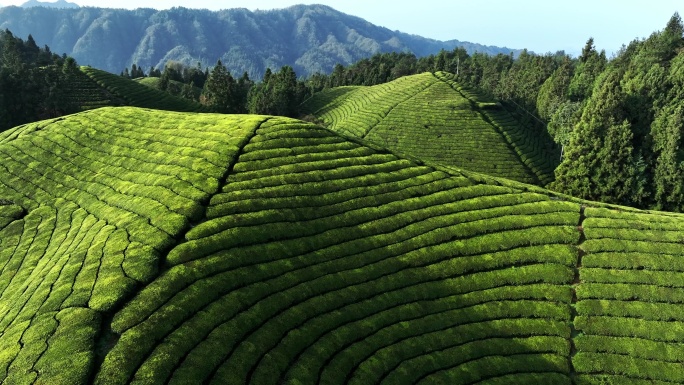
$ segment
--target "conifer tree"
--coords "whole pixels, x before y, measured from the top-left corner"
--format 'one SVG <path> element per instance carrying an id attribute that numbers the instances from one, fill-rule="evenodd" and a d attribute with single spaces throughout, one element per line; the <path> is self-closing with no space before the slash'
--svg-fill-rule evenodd
<path id="1" fill-rule="evenodd" d="M 446 52 L 443 48 L 437 55 L 435 59 L 434 72 L 440 71 L 445 71 L 447 66 L 446 57 Z"/>
<path id="2" fill-rule="evenodd" d="M 536 105 L 539 116 L 546 121 L 550 120 L 555 112 L 562 104 L 568 100 L 568 89 L 573 72 L 572 63 L 569 57 L 564 56 L 560 65 L 546 81 L 542 85 L 538 93 Z"/>
<path id="3" fill-rule="evenodd" d="M 245 71 L 242 76 L 238 79 L 237 84 L 236 101 L 237 103 L 238 113 L 248 113 L 248 97 L 250 89 L 253 87 L 254 83 L 250 78 L 248 73 Z"/>
<path id="4" fill-rule="evenodd" d="M 237 84 L 235 80 L 219 59 L 216 65 L 211 72 L 205 84 L 200 100 L 204 104 L 210 106 L 218 112 L 227 113 L 236 113 L 239 109 L 235 100 Z"/>
<path id="5" fill-rule="evenodd" d="M 682 149 L 682 131 L 684 127 L 684 104 L 681 100 L 668 106 L 662 110 L 654 122 L 653 126 L 654 136 L 654 149 L 657 155 L 654 176 L 656 208 L 662 210 L 680 211 L 684 210 L 684 149 Z"/>
<path id="6" fill-rule="evenodd" d="M 611 71 L 601 77 L 597 89 L 591 99 L 580 121 L 570 137 L 569 144 L 562 162 L 556 170 L 556 181 L 552 184 L 552 188 L 565 193 L 588 199 L 597 199 L 598 184 L 603 183 L 600 179 L 598 170 L 600 166 L 599 154 L 603 146 L 603 141 L 607 131 L 612 126 L 622 121 L 619 102 L 621 91 L 619 86 L 620 74 L 616 71 Z"/>
<path id="7" fill-rule="evenodd" d="M 644 169 L 640 165 L 643 161 L 639 153 L 633 146 L 633 133 L 631 123 L 626 120 L 627 114 L 622 104 L 625 96 L 621 86 L 623 72 L 618 69 L 609 69 L 606 73 L 602 74 L 578 124 L 571 135 L 569 145 L 562 163 L 556 170 L 556 181 L 552 184 L 552 188 L 582 198 L 622 204 L 637 204 L 643 202 L 646 198 Z"/>
<path id="8" fill-rule="evenodd" d="M 653 139 L 653 148 L 655 160 L 654 182 L 655 192 L 655 208 L 663 210 L 684 211 L 684 142 L 682 136 L 684 129 L 684 52 L 681 53 L 671 61 L 666 86 L 670 90 L 665 98 L 667 103 L 662 109 L 658 111 L 651 127 L 651 135 Z"/>
<path id="9" fill-rule="evenodd" d="M 575 102 L 582 102 L 589 98 L 593 89 L 596 79 L 604 70 L 606 66 L 607 60 L 603 51 L 599 53 L 595 50 L 593 38 L 589 38 L 582 51 L 579 62 L 568 87 L 568 95 L 569 99 Z"/>
<path id="10" fill-rule="evenodd" d="M 180 96 L 186 99 L 191 100 L 196 100 L 196 95 L 194 89 L 194 83 L 190 84 L 185 83 L 187 84 L 184 84 L 181 90 Z"/>

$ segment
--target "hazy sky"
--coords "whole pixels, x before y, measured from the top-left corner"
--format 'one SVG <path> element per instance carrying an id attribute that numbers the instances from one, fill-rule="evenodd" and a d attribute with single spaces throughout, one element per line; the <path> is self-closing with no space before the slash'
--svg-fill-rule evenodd
<path id="1" fill-rule="evenodd" d="M 343 12 L 361 17 L 375 24 L 392 29 L 442 40 L 456 39 L 489 45 L 506 46 L 510 48 L 527 48 L 538 53 L 553 52 L 561 50 L 577 54 L 590 36 L 594 36 L 597 48 L 606 50 L 609 55 L 635 38 L 647 37 L 652 32 L 663 29 L 674 12 L 684 12 L 684 0 L 571 0 L 563 1 L 541 0 L 422 0 L 406 2 L 379 0 L 337 0 L 301 1 L 279 0 L 125 0 L 68 0 L 83 6 L 130 8 L 142 7 L 164 9 L 179 6 L 190 8 L 205 8 L 214 10 L 239 7 L 251 9 L 265 9 L 282 8 L 292 5 L 317 3 L 329 5 Z M 19 5 L 26 0 L 0 0 L 0 5 Z"/>

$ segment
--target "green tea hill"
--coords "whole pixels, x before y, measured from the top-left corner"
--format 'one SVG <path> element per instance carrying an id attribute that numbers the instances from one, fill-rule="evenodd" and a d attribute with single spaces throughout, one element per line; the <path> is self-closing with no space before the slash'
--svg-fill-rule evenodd
<path id="1" fill-rule="evenodd" d="M 454 75 L 440 72 L 402 77 L 392 82 L 370 87 L 355 86 L 335 88 L 316 94 L 302 105 L 303 113 L 313 115 L 334 131 L 367 139 L 389 148 L 429 161 L 460 167 L 470 170 L 532 184 L 545 185 L 553 181 L 553 174 L 560 158 L 560 153 L 549 136 L 520 126 L 517 120 L 498 104 L 456 83 Z"/>
<path id="2" fill-rule="evenodd" d="M 640 211 L 576 200 L 533 186 L 406 158 L 366 141 L 292 119 L 263 116 L 178 113 L 123 107 L 98 109 L 23 126 L 0 134 L 0 382 L 7 384 L 529 384 L 676 384 L 684 381 L 684 216 Z"/>
<path id="3" fill-rule="evenodd" d="M 186 85 L 180 81 L 174 80 L 169 80 L 168 89 L 165 91 L 175 96 L 179 96 L 182 94 L 183 90 Z M 157 90 L 158 90 L 161 82 L 161 78 L 157 77 L 146 77 L 142 78 L 134 79 L 134 81 Z M 199 99 L 203 89 L 198 87 L 194 86 L 191 88 L 193 96 L 197 99 Z"/>
<path id="4" fill-rule="evenodd" d="M 101 70 L 86 66 L 82 66 L 74 75 L 68 85 L 68 89 L 65 93 L 70 103 L 83 110 L 109 106 L 130 106 L 170 111 L 191 112 L 205 111 L 205 107 L 196 102 L 181 98 L 129 79 Z"/>

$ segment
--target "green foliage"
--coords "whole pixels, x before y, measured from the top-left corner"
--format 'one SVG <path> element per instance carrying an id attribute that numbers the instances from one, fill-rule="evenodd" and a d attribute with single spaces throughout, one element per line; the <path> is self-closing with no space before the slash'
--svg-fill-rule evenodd
<path id="1" fill-rule="evenodd" d="M 259 114 L 281 116 L 297 117 L 299 114 L 298 108 L 304 97 L 304 91 L 301 84 L 297 82 L 297 77 L 291 66 L 283 66 L 280 71 L 274 74 L 268 68 L 262 83 L 258 84 L 249 91 L 248 100 L 248 111 L 252 114 Z"/>
<path id="2" fill-rule="evenodd" d="M 185 234 L 185 241 L 169 252 L 165 271 L 114 316 L 112 327 L 122 337 L 106 357 L 97 382 L 168 382 L 271 383 L 342 383 L 346 378 L 359 383 L 372 383 L 381 378 L 401 383 L 444 369 L 454 378 L 474 370 L 485 375 L 487 368 L 508 376 L 531 364 L 564 378 L 568 374 L 570 289 L 577 253 L 579 206 L 550 200 L 545 196 L 500 186 L 483 184 L 373 151 L 314 126 L 273 119 L 261 125 L 240 156 L 220 193 L 211 198 L 206 220 Z M 504 354 L 501 360 L 490 358 L 493 353 Z"/>
<path id="3" fill-rule="evenodd" d="M 12 127 L 37 120 L 55 117 L 77 111 L 77 107 L 72 102 L 67 91 L 76 68 L 74 58 L 61 57 L 52 53 L 47 45 L 44 49 L 39 48 L 30 34 L 26 41 L 14 36 L 9 30 L 0 31 L 0 132 Z"/>
<path id="4" fill-rule="evenodd" d="M 225 113 L 230 113 L 241 112 L 242 107 L 246 101 L 238 99 L 237 83 L 225 66 L 219 60 L 211 72 L 204 86 L 201 98 L 202 103 L 209 106 L 214 111 Z"/>
<path id="5" fill-rule="evenodd" d="M 546 185 L 554 180 L 553 176 L 546 177 L 559 160 L 564 162 L 556 171 L 556 183 L 550 186 L 560 192 L 584 198 L 639 207 L 678 211 L 682 210 L 680 137 L 682 93 L 681 69 L 684 25 L 676 13 L 664 29 L 643 40 L 634 40 L 609 61 L 604 51 L 596 52 L 593 37 L 587 41 L 579 58 L 573 59 L 561 51 L 540 56 L 523 50 L 517 58 L 512 55 L 467 54 L 464 50 L 455 49 L 420 59 L 410 54 L 381 54 L 347 67 L 337 66 L 329 76 L 314 76 L 306 82 L 311 91 L 342 86 L 383 84 L 403 76 L 444 69 L 457 73 L 458 83 L 500 100 L 498 104 L 475 101 L 474 105 L 486 113 L 496 106 L 502 106 L 513 114 L 519 130 L 510 143 L 537 176 L 538 182 L 528 180 L 502 166 L 486 168 L 475 164 L 475 170 L 519 180 Z M 322 92 L 304 105 L 307 113 L 318 111 L 317 117 L 339 130 L 332 122 L 343 120 L 346 132 L 378 141 L 386 147 L 413 154 L 410 144 L 402 143 L 401 136 L 390 130 L 383 132 L 381 121 L 393 127 L 399 122 L 389 120 L 403 108 L 420 106 L 423 100 L 383 100 L 381 93 L 360 100 L 361 91 L 347 88 Z M 461 154 L 449 154 L 449 148 L 433 151 L 433 141 L 419 140 L 414 146 L 425 149 L 420 156 L 430 161 L 459 158 Z M 410 132 L 411 139 L 418 138 L 437 123 L 428 119 L 403 119 L 419 133 Z M 420 118 L 444 114 L 439 106 L 430 105 L 431 114 L 420 114 Z M 560 147 L 561 152 L 548 145 L 547 132 Z M 480 147 L 491 147 L 490 143 L 479 143 Z M 474 163 L 470 157 L 464 163 Z M 322 109 L 329 104 L 331 111 Z M 540 157 L 536 151 L 547 153 Z"/>
<path id="6" fill-rule="evenodd" d="M 684 39 L 681 18 L 675 13 L 663 31 L 653 33 L 648 39 L 634 41 L 624 48 L 615 59 L 606 64 L 605 57 L 596 53 L 591 38 L 587 43 L 568 91 L 571 100 L 584 103 L 582 116 L 572 133 L 565 159 L 556 172 L 554 188 L 569 194 L 597 200 L 635 206 L 680 211 L 682 204 L 679 144 L 681 123 L 681 90 L 678 70 Z M 589 91 L 595 78 L 593 92 Z"/>
<path id="7" fill-rule="evenodd" d="M 567 91 L 570 81 L 572 73 L 572 63 L 568 57 L 564 57 L 560 66 L 545 80 L 540 89 L 537 97 L 536 106 L 540 117 L 548 122 L 563 102 L 567 100 Z"/>
<path id="8" fill-rule="evenodd" d="M 679 266 L 684 253 L 681 244 L 684 228 L 684 219 L 679 216 L 650 215 L 588 208 L 584 211 L 587 218 L 582 223 L 586 240 L 581 246 L 585 253 L 579 273 L 579 284 L 576 289 L 577 303 L 574 324 L 579 333 L 573 341 L 579 353 L 572 358 L 579 384 L 616 384 L 677 383 L 682 381 L 681 364 L 684 360 L 682 331 L 684 326 L 681 310 L 683 302 L 681 286 L 683 266 Z"/>
<path id="9" fill-rule="evenodd" d="M 567 89 L 568 96 L 572 102 L 581 102 L 586 100 L 591 96 L 594 86 L 596 80 L 605 69 L 607 62 L 604 50 L 599 53 L 595 50 L 594 43 L 594 39 L 590 38 L 583 49 L 570 83 Z"/>
<path id="10" fill-rule="evenodd" d="M 574 128 L 580 119 L 582 111 L 582 105 L 578 102 L 573 102 L 565 101 L 558 104 L 552 114 L 547 126 L 547 130 L 556 143 L 560 145 L 564 148 L 569 145 L 571 136 Z"/>
<path id="11" fill-rule="evenodd" d="M 680 53 L 671 61 L 668 84 L 671 90 L 667 93 L 668 97 L 663 107 L 655 116 L 651 129 L 651 134 L 653 138 L 653 149 L 656 156 L 654 177 L 655 187 L 655 199 L 657 208 L 674 211 L 684 211 L 684 193 L 682 189 L 682 181 L 684 181 L 684 154 L 680 148 L 683 140 L 681 133 L 683 110 L 684 93 L 681 88 L 684 84 L 684 77 L 682 77 L 682 69 L 684 65 L 684 54 Z"/>
<path id="12" fill-rule="evenodd" d="M 606 72 L 599 80 L 579 123 L 571 136 L 563 161 L 556 171 L 556 181 L 552 184 L 552 188 L 583 198 L 618 203 L 627 205 L 644 201 L 647 194 L 643 172 L 639 165 L 639 158 L 633 146 L 633 135 L 632 128 L 620 103 L 624 96 L 620 83 L 621 73 L 615 70 Z"/>

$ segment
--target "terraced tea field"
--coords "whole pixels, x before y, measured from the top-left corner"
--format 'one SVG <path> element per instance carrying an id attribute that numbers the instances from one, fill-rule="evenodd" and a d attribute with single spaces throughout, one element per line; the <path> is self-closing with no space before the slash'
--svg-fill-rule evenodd
<path id="1" fill-rule="evenodd" d="M 159 86 L 162 78 L 156 77 L 143 77 L 145 78 L 134 79 L 134 81 L 138 83 L 154 89 L 159 91 Z M 184 83 L 174 80 L 170 80 L 167 90 L 165 92 L 169 93 L 175 96 L 179 96 L 182 92 L 185 85 Z M 192 88 L 195 99 L 198 100 L 202 92 L 202 88 L 196 87 Z"/>
<path id="2" fill-rule="evenodd" d="M 204 106 L 198 103 L 178 97 L 132 80 L 104 71 L 90 67 L 83 66 L 80 70 L 100 87 L 110 94 L 119 99 L 124 101 L 123 105 L 171 111 L 190 112 L 199 112 L 204 111 Z"/>
<path id="3" fill-rule="evenodd" d="M 566 384 L 672 384 L 684 382 L 682 317 L 684 285 L 680 283 L 684 217 L 665 213 L 649 213 L 574 200 L 540 188 L 406 158 L 364 141 L 296 120 L 263 116 L 175 113 L 126 107 L 100 109 L 20 127 L 0 135 L 0 381 L 6 383 L 83 384 Z"/>
<path id="4" fill-rule="evenodd" d="M 127 104 L 126 100 L 119 96 L 109 91 L 88 76 L 83 70 L 83 66 L 81 71 L 74 71 L 68 85 L 65 96 L 70 104 L 76 106 L 82 110 L 86 110 L 110 106 L 123 106 Z"/>
<path id="5" fill-rule="evenodd" d="M 103 71 L 88 67 L 80 67 L 80 71 L 75 71 L 72 75 L 64 93 L 69 105 L 75 106 L 77 110 L 88 110 L 102 107 L 123 106 L 130 106 L 171 111 L 192 112 L 200 112 L 206 109 L 198 103 L 174 96 L 158 90 L 150 85 L 146 85 Z"/>
<path id="6" fill-rule="evenodd" d="M 580 333 L 574 342 L 579 352 L 573 359 L 574 368 L 578 373 L 581 384 L 665 384 L 684 383 L 684 264 L 684 223 L 680 217 L 656 216 L 587 207 L 583 223 L 586 240 L 581 246 L 582 258 L 579 278 L 581 283 L 577 288 L 577 315 L 574 326 Z"/>
<path id="7" fill-rule="evenodd" d="M 559 154 L 550 138 L 545 138 L 537 133 L 531 133 L 519 126 L 512 116 L 495 103 L 488 101 L 477 94 L 458 85 L 451 74 L 439 72 L 404 77 L 389 83 L 371 87 L 343 87 L 322 92 L 309 99 L 302 107 L 305 112 L 323 120 L 333 131 L 370 140 L 385 147 L 416 156 L 421 159 L 532 184 L 545 185 L 552 181 Z"/>

